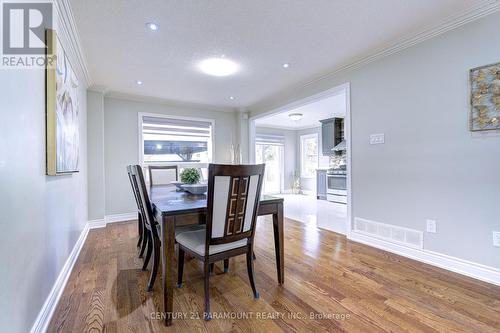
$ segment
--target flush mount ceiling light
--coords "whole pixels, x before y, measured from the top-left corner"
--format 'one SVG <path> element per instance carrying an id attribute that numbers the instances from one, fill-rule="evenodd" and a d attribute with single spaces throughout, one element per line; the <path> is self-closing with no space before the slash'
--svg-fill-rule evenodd
<path id="1" fill-rule="evenodd" d="M 282 67 L 286 69 L 290 67 L 290 64 L 289 63 L 285 63 L 281 65 L 283 66 Z"/>
<path id="2" fill-rule="evenodd" d="M 201 61 L 198 65 L 199 69 L 203 72 L 209 75 L 221 77 L 231 75 L 235 73 L 239 70 L 239 66 L 234 62 L 226 58 L 211 58 Z"/>
<path id="3" fill-rule="evenodd" d="M 146 22 L 146 27 L 153 31 L 157 31 L 159 29 L 159 25 L 155 23 L 151 22 L 147 23 Z"/>
<path id="4" fill-rule="evenodd" d="M 231 100 L 234 100 L 236 98 L 233 96 L 229 96 L 230 101 Z"/>
<path id="5" fill-rule="evenodd" d="M 142 81 L 138 80 L 136 82 L 137 85 L 141 85 L 144 83 Z"/>
<path id="6" fill-rule="evenodd" d="M 294 121 L 298 121 L 298 120 L 302 119 L 303 115 L 304 114 L 298 113 L 292 113 L 288 115 L 290 119 Z"/>

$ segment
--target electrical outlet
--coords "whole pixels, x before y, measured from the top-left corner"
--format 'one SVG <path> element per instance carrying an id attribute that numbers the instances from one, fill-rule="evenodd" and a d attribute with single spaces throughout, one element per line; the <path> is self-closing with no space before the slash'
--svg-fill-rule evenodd
<path id="1" fill-rule="evenodd" d="M 370 139 L 369 141 L 371 145 L 382 144 L 386 143 L 385 142 L 385 134 L 381 133 L 383 134 L 372 134 L 370 135 Z"/>
<path id="2" fill-rule="evenodd" d="M 500 232 L 496 231 L 493 231 L 493 246 L 500 247 Z"/>
<path id="3" fill-rule="evenodd" d="M 427 225 L 426 230 L 430 233 L 436 233 L 437 231 L 436 221 L 434 220 L 427 219 L 426 221 Z"/>

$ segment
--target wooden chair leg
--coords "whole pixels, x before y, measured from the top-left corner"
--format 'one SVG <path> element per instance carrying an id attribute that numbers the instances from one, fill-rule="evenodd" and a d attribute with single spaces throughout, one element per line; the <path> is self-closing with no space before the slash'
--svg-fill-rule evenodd
<path id="1" fill-rule="evenodd" d="M 183 273 L 185 252 L 179 246 L 178 251 L 178 276 L 177 287 L 180 288 L 182 287 Z"/>
<path id="2" fill-rule="evenodd" d="M 250 284 L 252 288 L 255 300 L 256 298 L 257 300 L 260 296 L 257 290 L 256 289 L 255 282 L 255 278 L 254 271 L 252 254 L 253 252 L 250 248 L 246 255 L 247 263 L 247 267 Z"/>
<path id="3" fill-rule="evenodd" d="M 142 243 L 143 233 L 142 224 L 141 215 L 142 214 L 138 213 L 138 233 L 139 237 L 138 238 L 137 247 L 140 247 Z"/>
<path id="4" fill-rule="evenodd" d="M 143 258 L 144 252 L 146 248 L 148 240 L 147 233 L 148 235 L 148 231 L 145 227 L 141 220 L 142 226 L 142 240 L 141 247 L 139 255 L 139 258 Z"/>
<path id="5" fill-rule="evenodd" d="M 148 229 L 147 232 L 147 250 L 142 269 L 144 271 L 146 271 L 148 266 L 152 251 L 153 248 L 152 239 L 151 233 Z"/>
<path id="6" fill-rule="evenodd" d="M 204 319 L 207 321 L 211 319 L 212 318 L 210 310 L 210 301 L 209 297 L 210 297 L 209 293 L 209 289 L 210 265 L 207 260 L 204 263 L 204 286 L 205 302 L 205 306 Z"/>
<path id="7" fill-rule="evenodd" d="M 224 273 L 227 273 L 229 270 L 229 259 L 225 259 L 224 262 Z"/>
<path id="8" fill-rule="evenodd" d="M 152 291 L 158 272 L 158 270 L 160 262 L 161 250 L 160 246 L 159 239 L 155 240 L 152 236 L 151 238 L 153 243 L 153 264 L 148 284 L 147 289 L 148 292 Z"/>
<path id="9" fill-rule="evenodd" d="M 256 260 L 255 252 L 253 250 L 252 252 L 252 256 L 253 260 Z"/>

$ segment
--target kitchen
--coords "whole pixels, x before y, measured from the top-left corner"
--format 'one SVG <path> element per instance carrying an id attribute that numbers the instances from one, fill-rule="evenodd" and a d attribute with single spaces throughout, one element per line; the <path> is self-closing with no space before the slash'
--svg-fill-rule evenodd
<path id="1" fill-rule="evenodd" d="M 285 217 L 342 234 L 346 234 L 348 206 L 348 142 L 347 127 L 348 91 L 342 87 L 328 94 L 302 104 L 254 120 L 255 128 L 255 162 L 266 163 L 266 172 L 263 190 L 265 193 L 283 196 L 285 200 Z"/>

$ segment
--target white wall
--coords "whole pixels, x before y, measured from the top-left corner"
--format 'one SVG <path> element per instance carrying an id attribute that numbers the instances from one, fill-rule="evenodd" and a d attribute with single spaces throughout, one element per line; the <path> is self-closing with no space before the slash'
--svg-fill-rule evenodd
<path id="1" fill-rule="evenodd" d="M 80 139 L 79 173 L 62 176 L 46 176 L 45 113 L 45 70 L 28 69 L 20 70 L 0 70 L 0 115 L 3 120 L 0 124 L 0 249 L 1 256 L 0 271 L 0 331 L 13 333 L 29 331 L 87 221 L 87 139 L 86 90 L 84 82 L 80 81 L 80 96 L 79 125 Z"/>
<path id="2" fill-rule="evenodd" d="M 138 135 L 138 113 L 148 113 L 194 117 L 201 117 L 215 120 L 214 145 L 215 150 L 214 163 L 230 163 L 230 154 L 229 149 L 231 142 L 240 142 L 236 131 L 238 127 L 239 114 L 234 112 L 219 111 L 192 106 L 180 105 L 173 105 L 154 100 L 148 102 L 148 99 L 136 100 L 112 97 L 104 97 L 104 178 L 105 215 L 110 215 L 134 212 L 136 207 L 125 168 L 129 164 L 135 164 L 139 162 L 138 152 L 139 148 Z M 100 126 L 97 121 L 96 127 L 89 127 L 89 136 L 93 135 L 94 131 L 100 132 Z M 89 187 L 98 187 L 97 179 L 89 179 Z M 90 211 L 97 209 L 91 200 Z M 100 111 L 89 110 L 89 114 Z M 97 216 L 93 218 L 104 218 L 104 216 Z"/>
<path id="3" fill-rule="evenodd" d="M 499 201 L 500 197 L 500 132 L 471 134 L 468 129 L 469 96 L 468 72 L 471 68 L 500 61 L 500 13 L 497 12 L 400 52 L 353 70 L 341 72 L 296 89 L 289 89 L 251 108 L 251 117 L 347 82 L 351 84 L 353 216 L 424 231 L 426 218 L 437 219 L 437 234 L 426 233 L 424 237 L 424 249 L 494 267 L 500 268 L 500 248 L 492 246 L 492 230 L 500 231 Z M 373 146 L 368 144 L 368 136 L 373 133 L 386 133 L 386 144 Z"/>

